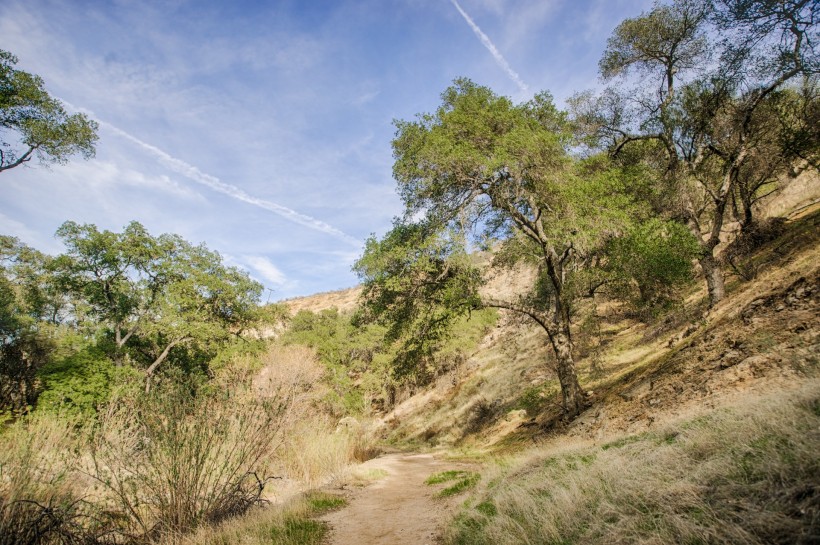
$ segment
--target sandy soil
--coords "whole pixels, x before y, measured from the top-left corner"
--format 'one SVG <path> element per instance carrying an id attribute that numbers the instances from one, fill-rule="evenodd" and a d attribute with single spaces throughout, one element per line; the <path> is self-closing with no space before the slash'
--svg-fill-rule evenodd
<path id="1" fill-rule="evenodd" d="M 460 501 L 459 497 L 443 499 L 433 497 L 440 487 L 428 486 L 423 482 L 432 474 L 448 470 L 470 468 L 463 464 L 438 459 L 428 454 L 390 454 L 367 462 L 361 469 L 373 471 L 386 470 L 387 476 L 369 486 L 348 492 L 348 505 L 343 509 L 329 513 L 322 518 L 331 528 L 328 545 L 432 545 L 439 542 L 438 537 L 443 524 Z"/>

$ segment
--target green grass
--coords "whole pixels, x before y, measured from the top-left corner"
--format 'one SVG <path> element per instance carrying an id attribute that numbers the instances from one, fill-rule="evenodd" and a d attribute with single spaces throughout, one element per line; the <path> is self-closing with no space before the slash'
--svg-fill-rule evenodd
<path id="1" fill-rule="evenodd" d="M 323 544 L 328 532 L 328 525 L 315 519 L 322 514 L 348 504 L 345 499 L 337 495 L 318 491 L 309 493 L 302 498 L 283 505 L 261 509 L 247 516 L 234 519 L 216 528 L 202 528 L 194 534 L 175 541 L 162 542 L 162 545 L 318 545 Z"/>
<path id="2" fill-rule="evenodd" d="M 270 528 L 270 543 L 274 545 L 294 545 L 299 544 L 307 545 L 320 544 L 328 530 L 325 524 L 311 519 L 293 518 L 291 519 L 286 519 L 282 525 L 277 525 Z"/>
<path id="3" fill-rule="evenodd" d="M 434 485 L 466 477 L 469 473 L 467 471 L 455 470 L 449 470 L 443 472 L 437 473 L 430 476 L 425 482 L 425 484 L 430 485 Z"/>
<path id="4" fill-rule="evenodd" d="M 450 470 L 431 475 L 425 482 L 428 485 L 435 485 L 447 482 L 455 481 L 453 484 L 439 491 L 436 495 L 438 497 L 448 497 L 457 495 L 476 486 L 481 477 L 478 473 L 459 470 Z"/>
<path id="5" fill-rule="evenodd" d="M 313 492 L 306 497 L 306 500 L 309 506 L 316 514 L 320 514 L 329 511 L 345 506 L 347 504 L 347 500 L 340 496 L 322 492 Z"/>

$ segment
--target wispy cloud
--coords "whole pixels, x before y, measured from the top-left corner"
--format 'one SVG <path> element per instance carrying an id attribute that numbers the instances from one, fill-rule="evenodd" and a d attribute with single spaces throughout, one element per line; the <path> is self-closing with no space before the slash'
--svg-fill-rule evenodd
<path id="1" fill-rule="evenodd" d="M 267 258 L 260 256 L 245 256 L 245 261 L 265 280 L 274 285 L 280 286 L 286 283 L 286 275 Z"/>
<path id="2" fill-rule="evenodd" d="M 497 63 L 507 74 L 510 78 L 519 88 L 523 92 L 528 92 L 529 88 L 527 84 L 523 82 L 518 73 L 513 70 L 509 64 L 490 39 L 464 10 L 456 0 L 450 0 L 453 5 L 459 12 L 485 47 L 491 54 Z"/>
<path id="3" fill-rule="evenodd" d="M 111 124 L 98 119 L 100 126 L 135 144 L 156 157 L 171 170 L 191 180 L 237 200 L 247 203 L 272 212 L 292 222 L 335 237 L 357 247 L 361 246 L 362 242 L 327 223 L 274 202 L 254 197 L 238 187 L 224 182 L 218 178 L 203 172 L 196 167 L 180 159 L 174 157 L 159 148 L 144 141 Z"/>

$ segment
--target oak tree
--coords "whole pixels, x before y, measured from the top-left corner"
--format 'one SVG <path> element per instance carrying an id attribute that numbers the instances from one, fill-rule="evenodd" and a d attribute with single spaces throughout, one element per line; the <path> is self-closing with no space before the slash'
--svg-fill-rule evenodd
<path id="1" fill-rule="evenodd" d="M 18 60 L 13 54 L 0 49 L 0 172 L 23 165 L 35 157 L 43 164 L 66 162 L 70 156 L 78 154 L 87 159 L 94 156 L 98 124 L 83 113 L 68 114 L 60 101 L 49 95 L 41 77 L 15 68 Z"/>
<path id="2" fill-rule="evenodd" d="M 687 225 L 700 242 L 699 261 L 707 283 L 711 306 L 720 301 L 725 295 L 723 272 L 716 253 L 732 198 L 746 190 L 747 202 L 754 198 L 756 181 L 749 180 L 751 164 L 758 158 L 783 166 L 789 151 L 783 147 L 772 147 L 769 135 L 774 128 L 761 113 L 775 98 L 776 92 L 817 73 L 817 3 L 810 0 L 771 2 L 764 0 L 676 0 L 668 4 L 660 4 L 641 16 L 623 21 L 613 32 L 599 65 L 604 79 L 620 82 L 596 97 L 576 97 L 577 116 L 614 156 L 641 142 L 654 141 L 662 154 L 667 211 Z"/>
<path id="3" fill-rule="evenodd" d="M 464 78 L 442 93 L 442 104 L 434 113 L 421 115 L 414 121 L 396 121 L 397 132 L 393 144 L 395 162 L 393 171 L 406 211 L 382 241 L 372 236 L 355 268 L 363 280 L 367 311 L 389 323 L 395 337 L 404 336 L 409 355 L 423 353 L 429 339 L 446 335 L 454 317 L 480 306 L 503 308 L 529 316 L 545 331 L 553 348 L 565 413 L 572 418 L 586 406 L 586 397 L 578 381 L 570 328 L 577 298 L 590 290 L 584 273 L 594 263 L 593 254 L 631 220 L 633 200 L 626 190 L 637 178 L 597 157 L 583 162 L 571 157 L 572 136 L 564 113 L 557 109 L 546 92 L 519 106 Z M 529 295 L 507 300 L 480 295 L 481 276 L 467 254 L 468 245 L 480 240 L 491 240 L 501 245 L 498 259 L 511 263 L 530 262 L 538 269 L 538 281 Z"/>

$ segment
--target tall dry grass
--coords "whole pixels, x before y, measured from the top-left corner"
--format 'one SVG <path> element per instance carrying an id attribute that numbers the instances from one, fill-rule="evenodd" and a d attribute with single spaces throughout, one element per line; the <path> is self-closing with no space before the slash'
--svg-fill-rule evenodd
<path id="1" fill-rule="evenodd" d="M 602 446 L 563 446 L 533 453 L 530 458 L 499 469 L 482 481 L 488 482 L 449 528 L 447 544 L 494 545 L 597 543 L 604 544 L 633 543 L 658 544 L 673 543 L 708 544 L 818 543 L 820 536 L 820 384 L 816 380 L 797 394 L 783 394 L 754 400 L 743 406 L 718 411 L 696 419 L 674 424 L 659 432 L 624 438 Z"/>
<path id="2" fill-rule="evenodd" d="M 94 510 L 83 499 L 83 488 L 80 475 L 77 471 L 76 454 L 79 446 L 72 422 L 54 418 L 32 418 L 15 423 L 0 435 L 0 545 L 53 544 L 72 544 L 94 539 L 94 533 L 99 530 Z"/>

